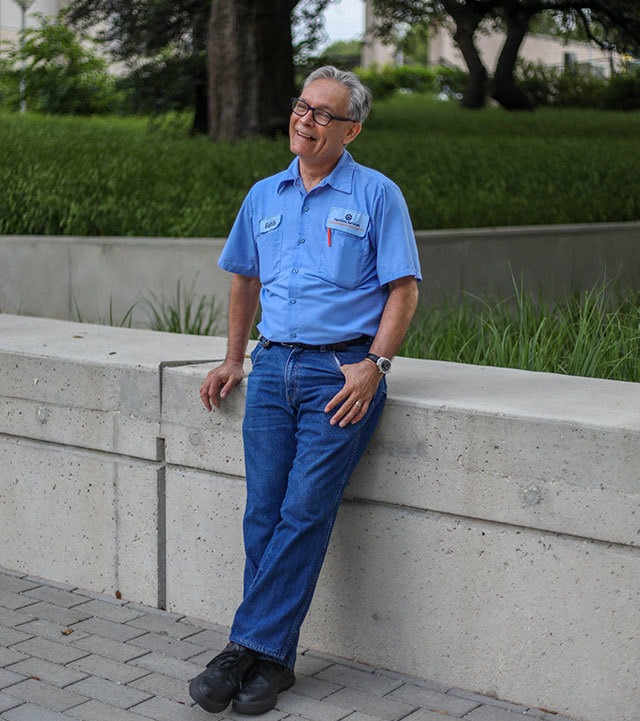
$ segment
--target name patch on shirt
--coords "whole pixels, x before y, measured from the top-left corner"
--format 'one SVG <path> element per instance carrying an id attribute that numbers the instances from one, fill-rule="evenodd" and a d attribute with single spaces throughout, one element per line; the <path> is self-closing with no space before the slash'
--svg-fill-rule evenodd
<path id="1" fill-rule="evenodd" d="M 260 220 L 260 224 L 259 228 L 261 233 L 265 233 L 273 230 L 279 226 L 281 222 L 282 216 L 281 214 L 277 214 Z"/>
<path id="2" fill-rule="evenodd" d="M 369 215 L 361 212 L 336 207 L 332 207 L 329 213 L 326 225 L 330 228 L 343 231 L 360 237 L 364 237 L 369 221 Z"/>

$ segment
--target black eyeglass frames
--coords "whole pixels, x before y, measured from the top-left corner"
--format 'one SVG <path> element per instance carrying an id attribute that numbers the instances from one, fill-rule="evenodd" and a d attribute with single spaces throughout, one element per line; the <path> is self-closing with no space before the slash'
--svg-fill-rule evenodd
<path id="1" fill-rule="evenodd" d="M 291 98 L 291 104 L 292 112 L 299 116 L 304 116 L 308 111 L 312 111 L 312 116 L 315 122 L 319 125 L 326 126 L 333 120 L 353 122 L 358 122 L 350 118 L 335 116 L 325 110 L 311 107 L 308 103 L 300 98 Z"/>

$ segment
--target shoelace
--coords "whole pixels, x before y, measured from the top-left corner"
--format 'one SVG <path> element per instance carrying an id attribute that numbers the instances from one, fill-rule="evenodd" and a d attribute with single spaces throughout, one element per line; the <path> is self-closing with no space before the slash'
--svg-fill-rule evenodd
<path id="1" fill-rule="evenodd" d="M 223 668 L 229 668 L 238 663 L 245 652 L 242 650 L 230 650 L 232 651 L 223 652 L 210 661 L 207 665 L 207 667 L 212 666 Z"/>
<path id="2" fill-rule="evenodd" d="M 267 671 L 269 673 L 280 673 L 285 667 L 281 664 L 277 662 L 267 659 L 260 659 L 256 667 L 256 671 L 263 670 Z"/>

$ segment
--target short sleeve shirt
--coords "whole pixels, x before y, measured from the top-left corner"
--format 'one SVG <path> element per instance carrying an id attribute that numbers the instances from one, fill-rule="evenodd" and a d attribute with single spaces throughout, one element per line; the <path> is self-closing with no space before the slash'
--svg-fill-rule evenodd
<path id="1" fill-rule="evenodd" d="M 260 278 L 262 318 L 258 328 L 265 338 L 280 342 L 297 342 L 317 345 L 351 339 L 363 334 L 375 336 L 388 295 L 387 283 L 405 276 L 421 277 L 416 243 L 407 207 L 399 188 L 381 173 L 356 163 L 346 149 L 332 173 L 307 193 L 300 177 L 297 156 L 286 170 L 255 184 L 245 199 L 218 262 L 220 267 L 231 272 Z"/>

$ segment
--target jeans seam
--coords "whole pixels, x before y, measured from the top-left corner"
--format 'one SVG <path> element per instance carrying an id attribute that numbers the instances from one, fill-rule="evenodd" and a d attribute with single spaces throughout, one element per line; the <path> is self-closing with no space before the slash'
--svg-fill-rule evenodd
<path id="1" fill-rule="evenodd" d="M 322 548 L 323 552 L 314 567 L 312 578 L 314 583 L 309 584 L 310 587 L 305 596 L 304 601 L 297 616 L 294 621 L 285 642 L 285 647 L 288 653 L 288 648 L 292 641 L 295 637 L 308 611 L 322 566 L 325 558 L 332 531 L 344 490 L 353 471 L 352 464 L 357 451 L 358 442 L 362 432 L 362 428 L 360 428 L 353 438 L 353 443 L 350 457 L 341 481 L 341 490 L 332 508 L 332 512 L 326 525 Z M 379 403 L 383 394 L 379 394 L 378 403 Z"/>
<path id="2" fill-rule="evenodd" d="M 275 652 L 273 650 L 251 641 L 246 642 L 241 638 L 231 635 L 229 640 L 252 650 L 269 656 L 280 661 L 284 662 L 287 655 Z"/>
<path id="3" fill-rule="evenodd" d="M 296 411 L 292 404 L 289 398 L 288 392 L 289 388 L 289 371 L 290 363 L 294 354 L 296 349 L 292 348 L 289 353 L 289 354 L 285 363 L 284 372 L 284 381 L 285 397 L 287 405 L 292 413 Z M 295 382 L 293 378 L 293 371 L 291 377 L 294 386 Z M 295 387 L 294 387 L 293 392 L 295 392 Z"/>
<path id="4" fill-rule="evenodd" d="M 333 490 L 334 504 L 324 510 L 325 520 L 316 527 L 316 551 L 313 555 L 319 554 L 311 567 L 307 566 L 303 572 L 304 588 L 299 588 L 303 595 L 298 597 L 293 609 L 289 603 L 281 607 L 275 606 L 275 596 L 264 608 L 264 613 L 268 613 L 263 622 L 256 618 L 255 623 L 251 623 L 251 613 L 255 613 L 262 607 L 256 598 L 239 617 L 237 610 L 230 639 L 293 668 L 296 651 L 296 643 L 301 625 L 309 609 L 323 564 L 344 491 L 357 462 L 365 447 L 364 437 L 369 438 L 375 427 L 375 422 L 383 405 L 386 394 L 383 381 L 368 412 L 356 428 L 352 428 L 353 436 L 345 449 L 343 442 L 329 434 L 326 439 L 327 447 L 342 446 L 343 463 L 336 466 L 332 460 L 329 468 L 339 470 L 341 464 L 343 472 L 336 478 L 333 474 L 328 488 Z M 301 401 L 297 394 L 306 388 L 306 377 L 307 363 L 296 364 L 299 354 L 298 349 L 274 347 L 274 357 L 267 360 L 270 373 L 273 359 L 276 369 L 279 365 L 285 384 L 285 396 L 288 389 L 291 401 L 282 397 L 282 392 L 277 390 L 280 413 L 295 413 L 295 406 Z M 321 352 L 317 357 L 324 355 L 328 361 L 315 368 L 316 363 L 311 363 L 313 373 L 320 372 L 322 378 L 328 378 L 327 371 L 333 377 L 339 368 L 340 359 L 334 350 L 331 356 Z M 267 624 L 272 612 L 277 613 L 286 611 L 289 621 L 279 626 L 279 630 Z M 260 551 L 260 564 L 271 568 L 276 557 L 274 549 L 268 554 L 269 544 Z M 252 583 L 260 582 L 261 575 L 256 567 L 252 575 Z M 272 392 L 276 392 L 278 375 L 271 376 Z M 272 641 L 277 644 L 278 652 L 262 644 Z M 347 353 L 347 362 L 360 353 Z M 259 390 L 260 384 L 256 378 L 254 391 Z M 258 355 L 262 356 L 263 348 L 258 348 Z M 247 594 L 246 590 L 243 594 L 243 604 Z M 259 473 L 259 466 L 253 469 Z"/>

